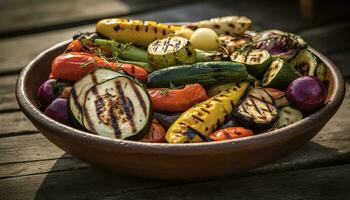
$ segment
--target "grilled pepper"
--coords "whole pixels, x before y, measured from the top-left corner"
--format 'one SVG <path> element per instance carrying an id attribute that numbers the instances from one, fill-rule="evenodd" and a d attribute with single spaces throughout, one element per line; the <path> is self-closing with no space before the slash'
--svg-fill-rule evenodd
<path id="1" fill-rule="evenodd" d="M 166 135 L 166 139 L 168 143 L 175 143 L 198 142 L 205 141 L 208 137 L 208 135 L 221 126 L 224 122 L 229 116 L 235 106 L 244 94 L 249 84 L 248 82 L 240 82 L 230 88 L 211 98 L 193 107 L 182 114 L 173 124 L 168 130 Z"/>
<path id="2" fill-rule="evenodd" d="M 110 39 L 116 40 L 125 43 L 132 43 L 136 45 L 143 47 L 147 47 L 150 43 L 157 39 L 161 39 L 166 37 L 170 34 L 174 34 L 176 30 L 180 30 L 181 26 L 173 26 L 152 21 L 147 21 L 133 20 L 118 18 L 111 19 L 104 19 L 99 21 L 96 26 L 96 32 Z"/>

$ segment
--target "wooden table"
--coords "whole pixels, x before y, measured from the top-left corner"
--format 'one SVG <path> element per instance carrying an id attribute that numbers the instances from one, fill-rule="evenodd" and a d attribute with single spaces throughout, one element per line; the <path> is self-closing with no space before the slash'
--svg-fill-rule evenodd
<path id="1" fill-rule="evenodd" d="M 253 28 L 259 30 L 271 28 L 286 30 L 300 34 L 310 45 L 324 53 L 340 67 L 346 77 L 350 77 L 350 7 L 346 0 L 329 3 L 325 1 L 314 1 L 312 16 L 303 16 L 299 13 L 305 13 L 305 9 L 301 11 L 297 1 L 261 1 L 255 0 L 247 1 L 239 0 L 193 1 L 177 0 L 163 1 L 131 0 L 127 1 L 117 0 L 96 1 L 90 0 L 56 0 L 36 1 L 12 0 L 0 2 L 0 84 L 0 199 L 177 199 L 331 199 L 350 199 L 350 92 L 347 91 L 343 104 L 337 113 L 315 138 L 305 146 L 288 156 L 269 165 L 241 174 L 221 179 L 193 182 L 172 182 L 152 180 L 121 176 L 114 173 L 98 169 L 64 152 L 51 143 L 37 131 L 21 112 L 15 99 L 14 89 L 18 73 L 32 58 L 45 49 L 58 42 L 69 38 L 78 31 L 94 30 L 94 22 L 101 18 L 126 15 L 127 17 L 161 21 L 192 21 L 216 16 L 233 14 L 250 16 L 254 22 Z M 349 78 L 346 86 L 350 85 Z"/>

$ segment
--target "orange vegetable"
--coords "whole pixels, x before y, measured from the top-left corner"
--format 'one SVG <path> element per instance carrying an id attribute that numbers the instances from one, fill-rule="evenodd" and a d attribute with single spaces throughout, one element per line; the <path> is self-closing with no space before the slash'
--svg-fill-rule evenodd
<path id="1" fill-rule="evenodd" d="M 151 127 L 148 133 L 140 140 L 138 141 L 147 142 L 151 142 L 162 143 L 166 141 L 165 138 L 166 132 L 164 128 L 162 126 L 158 121 L 154 119 L 152 122 Z"/>
<path id="2" fill-rule="evenodd" d="M 105 68 L 111 68 L 112 70 L 116 70 L 117 66 L 115 63 L 109 62 L 95 55 L 87 53 L 81 52 L 71 52 L 63 54 L 56 57 L 52 63 L 51 69 L 51 73 L 50 77 L 57 79 L 69 80 L 74 81 L 78 80 L 87 74 L 93 71 L 98 67 Z"/>
<path id="3" fill-rule="evenodd" d="M 127 74 L 136 78 L 142 81 L 142 82 L 146 82 L 147 80 L 148 72 L 143 68 L 135 65 L 127 64 L 121 64 L 121 67 L 123 71 Z"/>
<path id="4" fill-rule="evenodd" d="M 218 130 L 208 136 L 213 140 L 216 141 L 220 141 L 234 139 L 251 136 L 253 135 L 253 132 L 250 130 L 243 127 L 231 127 L 227 128 Z"/>
<path id="5" fill-rule="evenodd" d="M 148 89 L 154 109 L 154 110 L 162 112 L 181 112 L 185 111 L 194 105 L 198 103 L 208 99 L 205 89 L 199 84 L 190 84 L 181 89 L 156 88 Z"/>
<path id="6" fill-rule="evenodd" d="M 80 40 L 79 39 L 75 39 L 77 40 L 74 40 L 70 43 L 66 49 L 66 52 L 82 52 L 83 50 L 84 49 L 82 44 Z"/>
<path id="7" fill-rule="evenodd" d="M 274 88 L 265 88 L 265 89 L 270 95 L 273 99 L 276 99 L 280 97 L 285 95 L 285 92 L 282 91 Z"/>

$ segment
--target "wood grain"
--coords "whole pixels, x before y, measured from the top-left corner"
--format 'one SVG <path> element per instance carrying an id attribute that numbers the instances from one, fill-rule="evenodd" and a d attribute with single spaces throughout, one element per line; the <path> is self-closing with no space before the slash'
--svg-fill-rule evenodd
<path id="1" fill-rule="evenodd" d="M 8 111 L 18 110 L 19 109 L 15 96 L 15 86 L 17 78 L 17 75 L 12 75 L 8 76 L 2 76 L 0 79 L 0 86 L 1 84 L 0 91 L 0 113 Z"/>
<path id="2" fill-rule="evenodd" d="M 0 129 L 0 138 L 6 136 L 24 134 L 38 132 L 37 130 L 21 111 L 15 111 L 17 112 L 0 113 L 0 120 L 1 124 Z"/>

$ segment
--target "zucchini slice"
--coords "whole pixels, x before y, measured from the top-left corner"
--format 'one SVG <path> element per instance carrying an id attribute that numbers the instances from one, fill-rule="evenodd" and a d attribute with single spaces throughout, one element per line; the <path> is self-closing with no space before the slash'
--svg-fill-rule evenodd
<path id="1" fill-rule="evenodd" d="M 72 88 L 71 93 L 68 99 L 69 115 L 72 121 L 75 125 L 79 127 L 83 127 L 83 107 L 87 93 L 90 88 L 95 85 L 103 82 L 109 79 L 111 79 L 123 75 L 119 73 L 111 70 L 102 68 L 99 68 L 94 71 L 86 75 L 75 83 Z"/>
<path id="2" fill-rule="evenodd" d="M 153 41 L 148 47 L 148 58 L 149 62 L 154 68 L 159 69 L 175 65 L 187 64 L 191 64 L 196 62 L 196 52 L 189 41 L 185 38 L 179 37 L 169 37 L 164 39 Z"/>
<path id="3" fill-rule="evenodd" d="M 232 61 L 241 63 L 246 65 L 248 73 L 254 76 L 255 77 L 261 77 L 265 72 L 269 66 L 271 59 L 269 52 L 263 49 L 253 49 L 249 50 L 237 51 L 231 55 L 231 59 Z"/>
<path id="4" fill-rule="evenodd" d="M 153 118 L 152 105 L 147 92 L 138 84 L 130 78 L 126 76 L 120 76 L 91 87 L 86 96 L 84 107 L 84 115 L 83 120 L 85 128 L 92 132 L 105 137 L 121 139 L 130 139 L 143 136 L 149 130 L 151 122 Z"/>
<path id="5" fill-rule="evenodd" d="M 303 49 L 299 51 L 295 58 L 291 60 L 291 66 L 298 71 L 301 75 L 305 76 L 310 75 L 308 76 L 313 76 L 315 75 L 315 71 L 318 63 L 316 58 L 310 51 L 306 49 Z"/>
<path id="6" fill-rule="evenodd" d="M 292 81 L 300 76 L 299 73 L 286 62 L 280 58 L 276 58 L 270 65 L 270 66 L 264 75 L 263 79 L 262 80 L 262 86 L 265 87 L 270 87 L 279 89 L 284 90 L 287 88 Z"/>
<path id="7" fill-rule="evenodd" d="M 272 127 L 278 117 L 278 109 L 274 105 L 274 100 L 264 88 L 255 88 L 250 90 L 247 96 L 241 103 L 235 111 L 234 115 L 241 124 L 247 127 L 256 131 L 266 130 Z"/>
<path id="8" fill-rule="evenodd" d="M 315 76 L 321 81 L 323 82 L 327 80 L 328 69 L 327 69 L 326 65 L 322 62 L 321 62 L 317 65 L 316 70 L 316 72 Z"/>
<path id="9" fill-rule="evenodd" d="M 279 118 L 272 128 L 272 129 L 276 129 L 284 127 L 301 120 L 302 118 L 303 120 L 303 116 L 301 112 L 295 108 L 291 106 L 286 106 L 280 109 L 278 114 Z"/>

